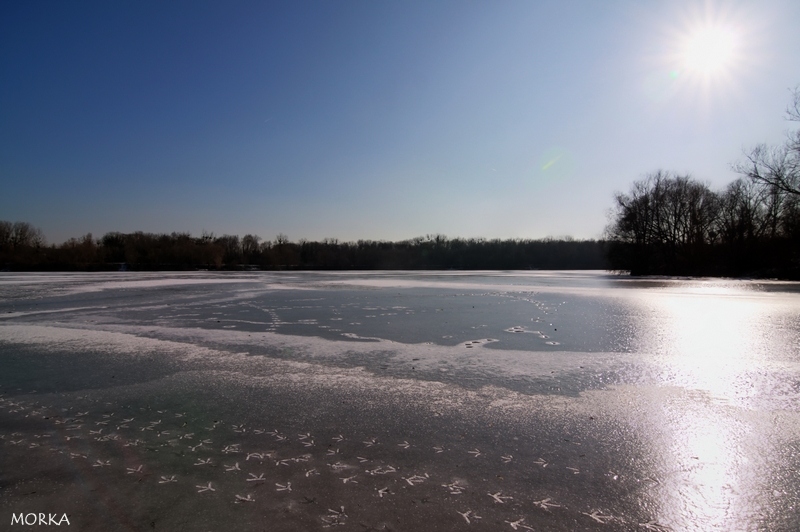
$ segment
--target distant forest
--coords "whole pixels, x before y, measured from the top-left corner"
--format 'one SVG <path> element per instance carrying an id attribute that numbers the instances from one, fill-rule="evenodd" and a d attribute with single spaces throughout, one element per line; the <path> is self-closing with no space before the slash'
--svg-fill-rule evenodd
<path id="1" fill-rule="evenodd" d="M 603 242 L 566 239 L 520 240 L 451 239 L 441 235 L 431 235 L 398 242 L 370 241 L 342 242 L 332 239 L 292 242 L 282 234 L 271 241 L 249 234 L 244 236 L 204 234 L 197 238 L 187 233 L 155 234 L 139 232 L 125 234 L 113 232 L 95 240 L 90 233 L 80 238 L 73 238 L 58 246 L 47 246 L 42 231 L 28 223 L 0 221 L 0 267 L 7 270 L 189 270 L 193 269 L 238 270 L 247 269 L 286 270 L 473 269 L 605 269 L 607 265 Z"/>

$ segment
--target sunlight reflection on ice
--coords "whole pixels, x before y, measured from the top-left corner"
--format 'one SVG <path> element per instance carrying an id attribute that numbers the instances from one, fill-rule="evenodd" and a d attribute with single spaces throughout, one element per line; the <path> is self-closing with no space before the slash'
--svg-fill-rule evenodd
<path id="1" fill-rule="evenodd" d="M 649 292 L 642 297 L 646 319 L 639 349 L 655 354 L 662 384 L 681 391 L 660 404 L 666 422 L 662 434 L 665 439 L 654 446 L 663 453 L 664 473 L 670 477 L 661 487 L 663 520 L 692 529 L 701 524 L 708 529 L 736 529 L 747 516 L 758 515 L 764 502 L 753 496 L 763 489 L 755 474 L 747 473 L 756 466 L 763 435 L 752 435 L 755 425 L 749 425 L 732 412 L 739 409 L 752 410 L 756 402 L 778 390 L 760 387 L 758 368 L 780 365 L 781 361 L 769 360 L 776 353 L 790 353 L 791 345 L 775 345 L 789 340 L 766 336 L 765 332 L 780 318 L 781 306 L 779 302 L 750 297 L 739 287 L 710 286 L 696 289 L 689 287 L 679 291 Z"/>
<path id="2" fill-rule="evenodd" d="M 672 440 L 663 442 L 662 451 L 666 453 L 667 468 L 675 472 L 674 478 L 669 478 L 664 484 L 662 510 L 670 523 L 681 523 L 683 529 L 736 529 L 737 514 L 750 513 L 751 495 L 754 491 L 754 486 L 749 486 L 746 479 L 739 479 L 747 452 L 741 443 L 740 429 L 731 418 L 717 416 L 704 406 L 694 407 L 685 400 L 669 406 L 672 422 L 667 432 Z"/>
<path id="3" fill-rule="evenodd" d="M 780 364 L 781 360 L 771 360 L 775 353 L 787 353 L 793 351 L 789 345 L 776 345 L 776 342 L 786 343 L 786 338 L 767 337 L 764 331 L 771 330 L 767 325 L 778 319 L 781 307 L 779 302 L 748 297 L 747 293 L 738 288 L 728 288 L 716 286 L 703 290 L 687 290 L 681 293 L 648 294 L 644 302 L 646 315 L 651 318 L 645 325 L 650 333 L 641 335 L 638 350 L 658 355 L 662 373 L 661 378 L 664 383 L 704 391 L 716 399 L 735 403 L 740 406 L 747 406 L 748 400 L 757 396 L 759 392 L 752 368 L 771 363 Z"/>

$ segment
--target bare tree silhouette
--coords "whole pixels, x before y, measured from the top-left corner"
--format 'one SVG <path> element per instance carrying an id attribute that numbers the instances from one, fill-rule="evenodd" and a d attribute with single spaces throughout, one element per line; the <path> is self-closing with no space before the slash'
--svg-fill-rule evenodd
<path id="1" fill-rule="evenodd" d="M 733 167 L 735 171 L 755 181 L 774 188 L 778 192 L 800 196 L 800 130 L 787 132 L 787 138 L 783 145 L 777 146 L 758 145 L 745 155 L 746 160 L 735 163 Z M 792 90 L 793 99 L 786 111 L 787 120 L 800 123 L 800 84 Z"/>

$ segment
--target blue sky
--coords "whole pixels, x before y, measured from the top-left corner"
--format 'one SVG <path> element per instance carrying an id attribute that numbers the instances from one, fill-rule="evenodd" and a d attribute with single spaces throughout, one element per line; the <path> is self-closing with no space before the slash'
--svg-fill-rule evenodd
<path id="1" fill-rule="evenodd" d="M 686 172 L 718 188 L 738 177 L 729 169 L 745 149 L 761 142 L 779 144 L 790 125 L 783 119 L 790 88 L 800 83 L 800 2 L 616 1 L 593 2 L 351 1 L 292 2 L 83 2 L 5 1 L 0 8 L 0 219 L 34 223 L 55 243 L 91 232 L 97 237 L 109 231 L 252 233 L 270 239 L 283 232 L 292 240 L 325 238 L 398 240 L 433 233 L 464 237 L 537 238 L 548 236 L 600 237 L 615 191 L 627 190 L 633 181 L 656 169 Z M 688 69 L 683 46 L 698 30 L 723 27 L 734 43 L 711 73 Z"/>

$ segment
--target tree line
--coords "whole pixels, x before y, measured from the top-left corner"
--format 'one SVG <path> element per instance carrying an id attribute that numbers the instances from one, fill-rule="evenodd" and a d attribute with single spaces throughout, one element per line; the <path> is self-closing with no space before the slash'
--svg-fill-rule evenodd
<path id="1" fill-rule="evenodd" d="M 188 233 L 157 234 L 140 232 L 129 233 L 111 232 L 98 239 L 89 234 L 79 238 L 72 238 L 60 245 L 46 245 L 40 231 L 26 223 L 0 222 L 0 265 L 8 270 L 173 270 L 208 269 L 216 270 L 247 269 L 280 270 L 284 269 L 313 270 L 443 269 L 603 269 L 608 267 L 602 241 L 546 238 L 537 240 L 515 239 L 500 240 L 449 238 L 443 235 L 430 235 L 397 242 L 362 240 L 355 242 L 341 242 L 335 239 L 292 242 L 282 233 L 273 240 L 264 240 L 250 233 L 244 236 L 204 234 L 196 238 Z M 23 228 L 22 233 L 36 235 L 36 238 L 9 237 L 8 228 Z"/>
<path id="2" fill-rule="evenodd" d="M 713 191 L 707 185 L 688 176 L 657 171 L 634 183 L 629 192 L 616 194 L 611 220 L 606 230 L 610 266 L 615 270 L 629 270 L 632 274 L 697 275 L 772 277 L 800 279 L 800 130 L 788 132 L 784 144 L 774 147 L 759 145 L 746 154 L 744 159 L 732 167 L 742 176 L 721 190 Z M 787 110 L 787 119 L 800 123 L 800 86 L 793 91 L 793 101 Z"/>

